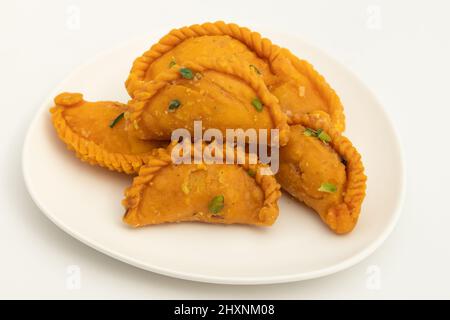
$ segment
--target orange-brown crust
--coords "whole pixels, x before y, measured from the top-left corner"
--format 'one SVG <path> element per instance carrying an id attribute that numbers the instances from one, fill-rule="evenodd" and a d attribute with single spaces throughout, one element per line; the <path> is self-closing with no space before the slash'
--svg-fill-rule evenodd
<path id="1" fill-rule="evenodd" d="M 288 51 L 274 44 L 268 39 L 263 37 L 258 33 L 232 23 L 228 24 L 222 21 L 218 21 L 213 23 L 208 22 L 201 25 L 197 24 L 178 29 L 174 29 L 162 38 L 141 56 L 135 60 L 125 85 L 130 96 L 134 97 L 135 91 L 141 88 L 145 85 L 145 76 L 148 69 L 154 61 L 187 39 L 195 37 L 225 35 L 229 36 L 243 43 L 251 50 L 255 52 L 259 57 L 267 61 L 271 69 L 283 67 L 274 63 L 279 56 L 286 56 L 297 71 L 306 75 L 328 104 L 330 118 L 336 130 L 342 132 L 345 128 L 345 118 L 342 104 L 336 93 L 319 73 L 306 61 L 300 59 Z"/>
<path id="2" fill-rule="evenodd" d="M 306 114 L 301 116 L 297 116 L 292 119 L 292 124 L 299 124 L 303 126 L 311 128 L 315 130 L 322 129 L 327 132 L 331 139 L 329 144 L 346 162 L 346 174 L 347 178 L 345 190 L 343 196 L 343 202 L 328 209 L 328 211 L 325 217 L 320 216 L 328 226 L 334 231 L 339 234 L 347 233 L 352 231 L 358 220 L 362 203 L 365 197 L 366 185 L 367 176 L 364 173 L 364 167 L 362 163 L 360 155 L 349 139 L 341 135 L 333 126 L 328 119 L 317 113 L 315 114 Z"/>
<path id="3" fill-rule="evenodd" d="M 327 82 L 323 76 L 317 72 L 311 64 L 305 60 L 300 59 L 286 49 L 284 50 L 290 58 L 293 65 L 300 73 L 305 74 L 311 79 L 315 79 L 314 83 L 325 100 L 330 108 L 328 112 L 331 121 L 334 127 L 337 131 L 342 132 L 345 130 L 345 116 L 342 104 L 339 97 L 336 93 Z M 289 122 L 293 123 L 295 121 L 293 119 Z"/>
<path id="4" fill-rule="evenodd" d="M 123 172 L 129 174 L 136 174 L 142 165 L 146 163 L 152 152 L 137 155 L 135 154 L 126 154 L 110 152 L 94 142 L 83 137 L 74 131 L 68 124 L 63 116 L 63 112 L 65 108 L 73 107 L 80 103 L 84 102 L 82 94 L 63 93 L 55 97 L 55 107 L 50 109 L 53 124 L 60 139 L 66 144 L 69 149 L 74 151 L 79 159 L 92 165 L 98 165 L 109 169 L 113 171 Z"/>
<path id="5" fill-rule="evenodd" d="M 126 209 L 124 220 L 127 224 L 126 217 L 129 216 L 138 215 L 139 205 L 142 199 L 145 188 L 149 186 L 155 175 L 159 171 L 163 168 L 172 164 L 171 154 L 171 150 L 175 143 L 172 143 L 168 148 L 155 150 L 153 155 L 141 169 L 138 176 L 133 179 L 132 185 L 125 190 L 125 198 L 122 203 Z M 246 160 L 241 164 L 236 164 L 247 170 L 252 169 L 255 173 L 254 179 L 261 188 L 264 193 L 264 203 L 258 215 L 262 225 L 272 224 L 278 215 L 278 207 L 277 202 L 281 195 L 280 186 L 276 181 L 273 175 L 263 175 L 261 169 L 268 170 L 267 166 L 260 163 L 254 164 L 249 164 L 248 155 L 246 155 Z M 230 152 L 236 153 L 236 149 Z M 227 151 L 224 148 L 225 156 Z"/>
<path id="6" fill-rule="evenodd" d="M 182 67 L 186 67 L 198 72 L 203 72 L 207 70 L 212 70 L 238 77 L 247 83 L 257 94 L 265 106 L 267 106 L 275 128 L 279 129 L 279 137 L 280 145 L 285 145 L 289 137 L 289 127 L 286 116 L 281 110 L 277 99 L 268 89 L 263 80 L 248 68 L 238 63 L 230 63 L 225 60 L 209 59 L 200 59 L 195 62 L 186 62 Z M 179 68 L 172 68 L 165 72 L 158 75 L 154 80 L 147 82 L 134 92 L 134 99 L 129 102 L 130 111 L 127 117 L 133 125 L 136 130 L 139 130 L 140 126 L 139 122 L 148 101 L 161 89 L 172 81 L 181 78 Z"/>

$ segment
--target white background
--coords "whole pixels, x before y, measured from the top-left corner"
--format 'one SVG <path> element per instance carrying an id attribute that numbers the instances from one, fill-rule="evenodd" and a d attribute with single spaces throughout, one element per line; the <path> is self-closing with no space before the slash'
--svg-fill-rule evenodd
<path id="1" fill-rule="evenodd" d="M 450 298 L 450 177 L 449 124 L 450 114 L 449 89 L 450 61 L 450 5 L 448 1 L 263 1 L 174 1 L 71 1 L 2 1 L 0 5 L 0 83 L 1 96 L 0 147 L 0 298 L 174 298 L 178 299 L 215 298 L 279 299 L 332 298 Z M 404 150 L 407 173 L 406 199 L 401 218 L 393 233 L 375 253 L 359 264 L 347 270 L 325 278 L 288 284 L 264 286 L 231 286 L 203 284 L 164 277 L 132 267 L 101 254 L 70 237 L 51 223 L 35 206 L 26 191 L 21 172 L 21 151 L 27 127 L 40 104 L 54 87 L 74 68 L 99 52 L 112 48 L 132 38 L 152 33 L 153 29 L 169 28 L 215 20 L 225 20 L 258 30 L 258 26 L 297 35 L 323 50 L 352 70 L 375 92 L 396 125 Z M 81 269 L 81 287 L 72 291 L 66 284 L 68 268 L 73 264 Z M 370 285 L 373 269 L 380 270 L 380 287 Z M 74 17 L 79 11 L 79 25 Z"/>

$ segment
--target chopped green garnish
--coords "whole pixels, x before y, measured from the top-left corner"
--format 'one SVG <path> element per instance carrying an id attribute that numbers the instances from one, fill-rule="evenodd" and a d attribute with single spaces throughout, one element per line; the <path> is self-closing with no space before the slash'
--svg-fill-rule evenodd
<path id="1" fill-rule="evenodd" d="M 190 80 L 194 78 L 194 74 L 192 70 L 188 68 L 181 68 L 179 71 L 182 77 L 186 79 Z"/>
<path id="2" fill-rule="evenodd" d="M 171 112 L 172 112 L 179 108 L 181 106 L 181 102 L 179 100 L 175 99 L 170 102 L 168 108 L 170 113 Z"/>
<path id="3" fill-rule="evenodd" d="M 321 129 L 320 133 L 319 131 L 317 137 L 322 141 L 325 143 L 329 143 L 331 141 L 331 137 L 324 131 Z"/>
<path id="4" fill-rule="evenodd" d="M 337 187 L 334 184 L 326 182 L 324 184 L 323 182 L 318 190 L 319 191 L 324 192 L 333 193 L 337 191 Z"/>
<path id="5" fill-rule="evenodd" d="M 260 70 L 254 65 L 252 64 L 248 66 L 251 68 L 249 69 L 253 69 L 258 75 L 262 75 L 261 74 Z"/>
<path id="6" fill-rule="evenodd" d="M 175 58 L 172 58 L 168 66 L 170 67 L 168 68 L 171 68 L 175 65 L 177 64 Z"/>
<path id="7" fill-rule="evenodd" d="M 313 136 L 317 136 L 315 135 L 317 134 L 315 130 L 308 128 L 306 128 L 304 132 L 304 135 L 309 137 Z"/>
<path id="8" fill-rule="evenodd" d="M 304 135 L 310 137 L 315 137 L 319 139 L 323 142 L 327 144 L 328 143 L 331 141 L 331 137 L 322 129 L 315 130 L 310 128 L 306 128 L 304 131 Z"/>
<path id="9" fill-rule="evenodd" d="M 263 110 L 263 105 L 261 101 L 257 98 L 255 98 L 252 100 L 252 104 L 257 111 L 260 112 Z"/>
<path id="10" fill-rule="evenodd" d="M 112 128 L 122 119 L 124 118 L 124 113 L 122 113 L 116 117 L 110 124 L 109 127 Z"/>
<path id="11" fill-rule="evenodd" d="M 256 175 L 256 171 L 252 169 L 249 169 L 247 172 L 250 177 L 255 177 Z"/>
<path id="12" fill-rule="evenodd" d="M 218 195 L 212 199 L 208 206 L 208 210 L 212 213 L 214 214 L 218 214 L 224 207 L 224 196 L 222 195 Z"/>

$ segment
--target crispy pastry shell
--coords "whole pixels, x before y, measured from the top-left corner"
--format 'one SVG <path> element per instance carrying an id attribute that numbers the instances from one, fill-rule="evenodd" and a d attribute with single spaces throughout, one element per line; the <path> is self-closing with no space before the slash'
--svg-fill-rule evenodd
<path id="1" fill-rule="evenodd" d="M 180 127 L 188 129 L 193 134 L 193 121 L 197 119 L 202 120 L 203 129 L 213 128 L 221 130 L 224 135 L 227 129 L 249 128 L 262 129 L 279 128 L 279 143 L 284 146 L 287 142 L 289 128 L 286 115 L 280 109 L 277 98 L 270 93 L 262 79 L 240 63 L 230 63 L 224 59 L 210 59 L 204 58 L 195 62 L 187 62 L 182 66 L 174 67 L 158 75 L 154 80 L 147 82 L 134 92 L 134 98 L 129 102 L 130 110 L 128 118 L 131 124 L 130 128 L 140 139 L 170 140 L 172 131 Z M 199 94 L 192 99 L 190 85 L 196 86 L 196 81 L 203 81 L 195 78 L 178 86 L 184 91 L 176 93 L 169 93 L 171 97 L 153 104 L 159 93 L 168 87 L 172 87 L 175 81 L 183 80 L 180 72 L 183 68 L 187 68 L 198 74 L 214 71 L 213 80 L 217 81 L 217 74 L 229 75 L 233 78 L 220 79 L 223 81 L 222 85 L 228 89 L 232 86 L 237 93 L 234 97 L 230 93 L 220 93 L 214 98 L 218 99 L 220 94 L 225 101 L 231 100 L 223 110 L 218 110 L 221 104 L 217 99 L 217 105 L 211 104 L 204 110 L 202 104 L 203 99 L 202 90 L 206 96 L 208 91 L 195 87 Z M 241 93 L 249 94 L 249 89 L 261 101 L 264 107 L 260 112 L 251 105 L 253 95 L 251 94 L 243 105 L 238 102 Z M 180 108 L 172 112 L 168 108 L 171 99 L 180 98 L 181 104 Z"/>
<path id="2" fill-rule="evenodd" d="M 297 116 L 293 120 L 293 126 L 291 126 L 291 136 L 288 145 L 280 149 L 280 169 L 276 176 L 283 189 L 302 202 L 314 209 L 325 223 L 335 232 L 339 234 L 347 233 L 353 230 L 357 222 L 365 195 L 366 185 L 366 178 L 361 160 L 361 156 L 349 140 L 334 129 L 326 117 L 316 114 Z M 308 128 L 315 130 L 323 129 L 332 140 L 327 144 L 313 136 L 305 136 L 304 131 Z M 333 183 L 337 188 L 336 192 L 329 193 L 319 190 L 322 183 Z"/>
<path id="3" fill-rule="evenodd" d="M 123 204 L 126 208 L 126 212 L 123 218 L 124 222 L 134 227 L 172 222 L 191 221 L 226 224 L 248 224 L 260 226 L 269 226 L 274 223 L 278 215 L 278 208 L 277 201 L 281 195 L 280 188 L 273 175 L 261 175 L 261 168 L 268 168 L 261 164 L 251 164 L 246 160 L 244 164 L 209 164 L 205 163 L 197 164 L 173 164 L 171 157 L 171 149 L 159 149 L 159 150 L 140 171 L 130 187 L 126 189 Z M 208 209 L 208 201 L 218 194 L 224 195 L 224 201 L 225 205 L 219 214 L 211 213 Z M 248 174 L 251 169 L 254 174 Z"/>
<path id="4" fill-rule="evenodd" d="M 136 174 L 155 148 L 167 145 L 167 142 L 140 141 L 129 135 L 125 128 L 125 120 L 120 120 L 113 128 L 109 127 L 112 121 L 127 109 L 126 105 L 120 103 L 107 101 L 95 102 L 85 102 L 81 93 L 62 93 L 54 98 L 55 106 L 50 109 L 53 124 L 59 137 L 69 149 L 74 151 L 79 159 L 92 165 L 98 165 L 112 170 L 129 174 Z"/>
<path id="5" fill-rule="evenodd" d="M 191 26 L 173 30 L 162 38 L 140 57 L 135 60 L 126 83 L 126 87 L 131 97 L 135 96 L 135 91 L 143 87 L 147 81 L 154 80 L 163 68 L 168 68 L 174 63 L 181 65 L 186 63 L 186 60 L 178 61 L 180 54 L 172 54 L 173 50 L 189 41 L 198 41 L 187 48 L 182 48 L 184 56 L 188 55 L 188 61 L 196 62 L 197 57 L 189 53 L 197 50 L 199 60 L 206 56 L 218 58 L 224 56 L 230 61 L 240 61 L 246 64 L 246 68 L 250 69 L 263 78 L 267 85 L 280 101 L 281 107 L 289 117 L 289 121 L 296 115 L 322 110 L 329 115 L 334 127 L 341 132 L 345 130 L 345 118 L 342 105 L 338 96 L 322 76 L 306 61 L 298 58 L 285 48 L 281 48 L 259 34 L 243 27 L 218 21 L 214 23 L 195 24 Z M 196 40 L 209 37 L 214 41 L 208 49 L 202 49 L 206 44 Z M 228 45 L 220 39 L 231 39 L 236 41 Z"/>

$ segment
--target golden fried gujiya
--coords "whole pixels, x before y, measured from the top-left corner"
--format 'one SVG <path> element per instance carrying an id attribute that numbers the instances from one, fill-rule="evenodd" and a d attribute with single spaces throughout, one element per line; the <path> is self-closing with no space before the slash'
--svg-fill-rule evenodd
<path id="1" fill-rule="evenodd" d="M 206 59 L 198 59 L 195 63 L 187 62 L 182 66 L 177 65 L 158 74 L 154 80 L 148 82 L 134 92 L 134 99 L 129 102 L 130 111 L 129 113 L 130 127 L 140 139 L 163 140 L 170 140 L 175 129 L 185 128 L 194 136 L 194 121 L 201 121 L 200 130 L 217 129 L 225 136 L 227 129 L 279 129 L 279 141 L 282 146 L 287 143 L 289 128 L 286 115 L 280 109 L 277 98 L 270 93 L 262 79 L 253 72 L 239 63 L 230 63 L 224 59 Z"/>
<path id="2" fill-rule="evenodd" d="M 366 178 L 360 155 L 349 140 L 336 131 L 328 121 L 318 115 L 304 115 L 293 119 L 295 125 L 291 126 L 290 139 L 288 144 L 280 149 L 280 167 L 276 177 L 284 190 L 316 211 L 324 222 L 335 232 L 340 234 L 350 232 L 357 223 L 362 203 L 365 196 Z"/>
<path id="3" fill-rule="evenodd" d="M 55 106 L 50 109 L 53 124 L 60 138 L 70 150 L 74 150 L 80 159 L 89 163 L 99 165 L 115 171 L 129 173 L 137 173 L 139 169 L 146 161 L 154 149 L 168 143 L 160 142 L 142 141 L 128 134 L 125 128 L 124 114 L 127 109 L 126 105 L 120 103 L 107 101 L 95 102 L 84 101 L 81 93 L 62 93 L 54 98 Z"/>
<path id="4" fill-rule="evenodd" d="M 173 222 L 194 221 L 223 224 L 246 224 L 262 226 L 269 226 L 274 223 L 278 215 L 278 208 L 277 201 L 281 195 L 280 188 L 273 175 L 261 175 L 261 168 L 268 169 L 262 164 L 250 164 L 247 160 L 243 165 L 233 164 L 208 164 L 204 162 L 187 164 L 173 164 L 170 149 L 159 149 L 157 154 L 149 160 L 147 165 L 142 167 L 139 174 L 134 180 L 132 186 L 127 189 L 123 203 L 126 208 L 126 213 L 123 219 L 126 223 L 134 227 Z"/>
<path id="5" fill-rule="evenodd" d="M 261 37 L 260 34 L 234 24 L 227 24 L 220 21 L 213 23 L 208 23 L 175 29 L 161 39 L 140 57 L 135 60 L 126 84 L 127 89 L 131 97 L 135 97 L 135 91 L 141 88 L 149 81 L 154 80 L 161 74 L 172 68 L 178 68 L 189 62 L 197 62 L 207 58 L 224 58 L 230 63 L 240 62 L 243 67 L 262 79 L 273 94 L 278 98 L 281 108 L 289 117 L 317 111 L 321 111 L 329 116 L 335 128 L 339 131 L 343 131 L 345 127 L 345 119 L 342 105 L 338 96 L 325 80 L 307 61 L 299 59 L 288 50 L 275 45 L 269 40 Z M 220 82 L 209 86 L 217 86 L 216 91 L 229 91 Z"/>

